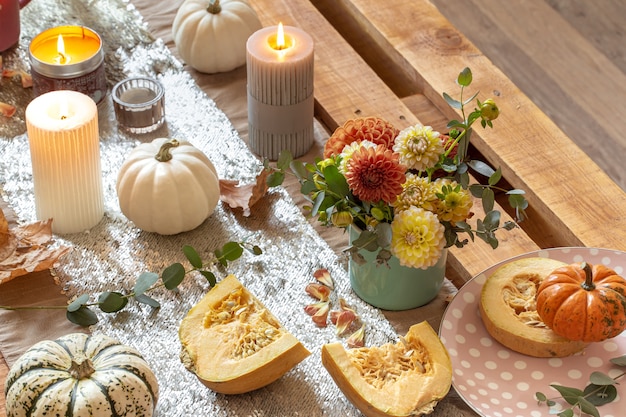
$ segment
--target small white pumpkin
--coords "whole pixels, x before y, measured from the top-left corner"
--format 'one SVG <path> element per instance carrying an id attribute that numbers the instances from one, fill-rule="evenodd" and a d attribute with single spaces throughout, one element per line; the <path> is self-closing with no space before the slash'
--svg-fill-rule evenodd
<path id="1" fill-rule="evenodd" d="M 122 213 L 140 229 L 164 235 L 172 235 L 194 229 L 204 222 L 214 211 L 220 199 L 219 179 L 215 167 L 203 152 L 186 141 L 179 141 L 175 139 L 157 138 L 151 142 L 138 145 L 129 155 L 123 163 L 118 175 L 116 188 Z"/>
<path id="2" fill-rule="evenodd" d="M 82 416 L 110 417 L 139 416 L 151 417 L 154 413 L 158 398 L 158 381 L 148 364 L 137 350 L 105 335 L 91 335 L 80 333 L 72 333 L 53 341 L 48 340 L 37 343 L 25 352 L 12 366 L 8 375 L 5 389 L 7 417 Z"/>
<path id="3" fill-rule="evenodd" d="M 173 37 L 179 53 L 183 60 L 192 67 L 200 72 L 209 73 L 227 72 L 245 64 L 246 60 L 246 45 L 248 37 L 263 26 L 254 10 L 245 0 L 185 0 L 178 10 L 172 26 Z"/>

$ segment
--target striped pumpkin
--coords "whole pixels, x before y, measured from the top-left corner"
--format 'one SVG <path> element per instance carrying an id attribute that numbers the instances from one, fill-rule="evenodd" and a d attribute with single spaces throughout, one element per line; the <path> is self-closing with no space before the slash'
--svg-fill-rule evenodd
<path id="1" fill-rule="evenodd" d="M 158 396 L 158 384 L 155 376 L 147 363 L 138 351 L 108 336 L 73 333 L 52 341 L 48 340 L 37 343 L 25 352 L 10 369 L 5 388 L 7 417 L 70 416 L 77 417 L 90 416 L 109 417 L 140 416 L 149 417 L 153 415 Z"/>

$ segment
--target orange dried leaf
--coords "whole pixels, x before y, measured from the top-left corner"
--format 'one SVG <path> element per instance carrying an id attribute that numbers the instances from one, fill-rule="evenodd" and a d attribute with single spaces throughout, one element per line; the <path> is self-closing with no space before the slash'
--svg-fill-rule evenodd
<path id="1" fill-rule="evenodd" d="M 257 202 L 266 194 L 268 187 L 266 179 L 269 174 L 267 170 L 262 170 L 256 178 L 256 183 L 243 185 L 239 185 L 239 181 L 235 180 L 228 180 L 220 179 L 220 199 L 226 203 L 232 208 L 243 208 L 245 217 L 249 216 L 251 207 Z"/>
<path id="2" fill-rule="evenodd" d="M 9 103 L 0 102 L 0 115 L 7 117 L 11 117 L 15 114 L 16 110 L 15 106 L 8 104 Z"/>
<path id="3" fill-rule="evenodd" d="M 10 230 L 3 212 L 0 221 L 0 284 L 29 273 L 50 269 L 65 254 L 70 250 L 66 247 L 49 248 L 49 244 L 52 239 L 52 220 L 38 222 L 16 227 Z"/>

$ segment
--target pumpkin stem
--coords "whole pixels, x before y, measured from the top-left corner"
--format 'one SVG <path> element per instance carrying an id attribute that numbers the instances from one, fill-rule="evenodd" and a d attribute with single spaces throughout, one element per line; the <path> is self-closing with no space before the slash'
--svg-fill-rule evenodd
<path id="1" fill-rule="evenodd" d="M 171 140 L 163 144 L 156 155 L 155 154 L 155 159 L 161 162 L 166 162 L 172 159 L 172 155 L 169 149 L 179 146 L 179 142 L 175 139 L 171 139 Z"/>
<path id="2" fill-rule="evenodd" d="M 584 283 L 581 284 L 581 286 L 584 290 L 591 291 L 595 289 L 595 285 L 593 282 L 592 268 L 591 265 L 586 262 L 582 262 L 581 267 L 585 273 L 585 279 Z"/>
<path id="3" fill-rule="evenodd" d="M 70 367 L 68 371 L 72 377 L 77 380 L 81 380 L 82 379 L 87 378 L 95 372 L 95 367 L 94 369 L 93 364 L 90 359 L 86 358 L 78 363 L 73 359 Z"/>
<path id="4" fill-rule="evenodd" d="M 209 7 L 208 5 L 207 11 L 212 14 L 218 14 L 221 12 L 222 8 L 219 0 L 210 0 L 209 3 Z"/>

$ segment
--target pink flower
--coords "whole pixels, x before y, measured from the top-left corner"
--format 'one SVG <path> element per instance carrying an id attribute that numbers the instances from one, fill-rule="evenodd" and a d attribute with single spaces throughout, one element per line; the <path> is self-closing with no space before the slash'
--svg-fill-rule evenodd
<path id="1" fill-rule="evenodd" d="M 346 180 L 353 194 L 361 200 L 375 203 L 381 200 L 389 204 L 395 201 L 397 197 L 403 190 L 402 185 L 406 179 L 405 173 L 406 169 L 399 161 L 399 155 L 388 149 L 383 145 L 377 145 L 376 148 L 362 147 L 358 150 L 354 152 L 346 168 Z"/>

